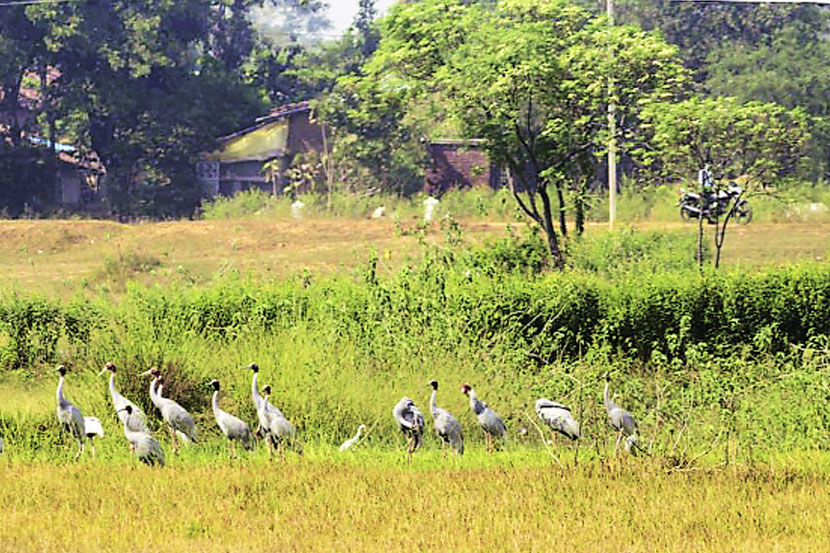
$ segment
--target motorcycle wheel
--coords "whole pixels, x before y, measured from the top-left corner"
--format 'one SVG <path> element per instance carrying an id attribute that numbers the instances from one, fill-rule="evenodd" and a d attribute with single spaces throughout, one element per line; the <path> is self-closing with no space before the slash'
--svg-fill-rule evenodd
<path id="1" fill-rule="evenodd" d="M 697 218 L 693 217 L 691 213 L 683 207 L 681 207 L 680 210 L 680 215 L 682 220 L 687 222 L 692 220 Z"/>
<path id="2" fill-rule="evenodd" d="M 736 222 L 739 224 L 748 224 L 752 219 L 752 211 L 749 205 L 745 203 L 743 203 L 736 208 L 735 214 Z"/>

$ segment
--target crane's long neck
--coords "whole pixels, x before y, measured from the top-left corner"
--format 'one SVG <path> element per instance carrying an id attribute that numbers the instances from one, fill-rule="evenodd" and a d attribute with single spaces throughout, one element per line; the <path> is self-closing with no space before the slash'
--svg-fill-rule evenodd
<path id="1" fill-rule="evenodd" d="M 471 408 L 476 415 L 480 414 L 484 411 L 485 407 L 484 403 L 479 400 L 474 390 L 470 389 L 469 393 L 470 401 Z"/>
<path id="2" fill-rule="evenodd" d="M 437 406 L 436 402 L 437 394 L 437 389 L 433 389 L 430 400 L 430 409 L 433 415 L 435 415 L 437 411 Z"/>
<path id="3" fill-rule="evenodd" d="M 252 380 L 252 397 L 256 408 L 258 408 L 260 403 L 262 399 L 258 391 L 258 372 L 254 370 Z"/>
<path id="4" fill-rule="evenodd" d="M 59 405 L 64 403 L 65 401 L 63 394 L 64 376 L 60 375 L 59 381 L 56 394 L 56 400 Z"/>
<path id="5" fill-rule="evenodd" d="M 606 409 L 610 409 L 616 406 L 611 400 L 609 397 L 609 388 L 610 384 L 607 380 L 605 385 L 603 397 L 605 406 L 606 406 Z"/>
<path id="6" fill-rule="evenodd" d="M 150 384 L 149 389 L 150 397 L 152 402 L 156 405 L 158 405 L 160 397 L 157 393 L 156 389 L 158 382 L 158 377 L 154 377 Z"/>
<path id="7" fill-rule="evenodd" d="M 218 415 L 219 410 L 218 403 L 218 398 L 219 390 L 215 390 L 212 397 L 212 406 L 215 416 Z"/>
<path id="8" fill-rule="evenodd" d="M 115 388 L 114 381 L 115 377 L 115 373 L 113 372 L 112 371 L 109 381 L 109 391 L 111 395 L 111 399 L 112 398 L 114 402 L 119 395 L 120 395 Z"/>

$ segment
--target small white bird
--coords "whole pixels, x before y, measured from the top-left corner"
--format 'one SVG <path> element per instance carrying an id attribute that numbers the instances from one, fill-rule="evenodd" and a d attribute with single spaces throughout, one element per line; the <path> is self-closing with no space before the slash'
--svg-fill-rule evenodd
<path id="1" fill-rule="evenodd" d="M 356 444 L 360 441 L 362 431 L 366 429 L 366 425 L 362 424 L 358 428 L 357 433 L 354 437 L 347 440 L 339 447 L 339 451 L 341 452 L 345 451 L 350 448 Z"/>

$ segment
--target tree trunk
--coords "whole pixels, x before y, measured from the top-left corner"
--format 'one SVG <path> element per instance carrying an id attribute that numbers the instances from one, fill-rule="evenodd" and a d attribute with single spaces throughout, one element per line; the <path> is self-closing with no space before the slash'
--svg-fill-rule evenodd
<path id="1" fill-rule="evenodd" d="M 560 230 L 563 236 L 563 237 L 567 236 L 566 215 L 566 203 L 563 192 L 562 188 L 561 183 L 557 182 L 556 187 L 557 198 L 559 203 L 559 220 Z"/>
<path id="2" fill-rule="evenodd" d="M 546 187 L 542 186 L 537 190 L 543 202 L 542 227 L 546 234 L 549 250 L 553 260 L 553 266 L 561 271 L 564 267 L 564 261 L 561 250 L 559 246 L 558 239 L 552 220 L 552 212 L 550 199 L 547 193 Z M 557 192 L 560 192 L 557 187 Z"/>
<path id="3" fill-rule="evenodd" d="M 702 270 L 703 262 L 703 199 L 701 194 L 699 202 L 698 225 L 697 260 L 699 266 Z"/>
<path id="4" fill-rule="evenodd" d="M 577 192 L 574 199 L 575 219 L 575 227 L 577 235 L 580 236 L 584 233 L 585 211 L 585 203 L 586 181 L 580 180 L 577 186 Z"/>

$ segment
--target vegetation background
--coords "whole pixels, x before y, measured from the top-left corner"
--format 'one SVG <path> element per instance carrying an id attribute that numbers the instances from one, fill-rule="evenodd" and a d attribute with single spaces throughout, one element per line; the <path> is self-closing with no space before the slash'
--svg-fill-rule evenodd
<path id="1" fill-rule="evenodd" d="M 0 221 L 0 252 L 6 277 L 0 287 L 0 504 L 4 506 L 0 551 L 201 550 L 541 550 L 551 543 L 579 551 L 826 550 L 830 292 L 827 163 L 827 9 L 811 6 L 622 2 L 616 28 L 608 33 L 600 5 L 526 0 L 401 2 L 385 20 L 374 21 L 374 2 L 363 0 L 352 30 L 334 41 L 306 40 L 326 33 L 319 2 L 284 0 L 266 3 L 286 25 L 257 30 L 248 14 L 258 2 L 190 1 L 100 4 L 81 2 L 1 7 L 0 194 L 8 216 L 36 218 L 49 213 L 25 203 L 34 186 L 49 190 L 50 153 L 25 139 L 29 132 L 97 152 L 108 168 L 113 213 L 129 220 L 170 219 L 134 225 L 76 219 Z M 292 216 L 290 199 L 254 191 L 205 203 L 191 171 L 198 154 L 272 105 L 307 99 L 334 133 L 325 182 L 305 197 L 302 218 Z M 752 199 L 754 223 L 732 230 L 720 271 L 695 263 L 696 231 L 678 220 L 677 186 L 692 181 L 701 159 L 669 164 L 666 152 L 718 146 L 702 129 L 721 137 L 725 121 L 745 134 L 711 156 L 761 192 Z M 520 169 L 537 153 L 540 161 L 519 189 L 451 191 L 442 196 L 436 220 L 423 219 L 423 138 L 484 135 L 491 155 Z M 273 390 L 272 400 L 297 424 L 304 448 L 279 462 L 262 449 L 232 458 L 211 416 L 209 380 L 221 380 L 221 406 L 253 424 L 248 363 L 254 361 Z M 426 410 L 430 378 L 440 380 L 439 404 L 460 418 L 468 447 L 462 460 L 445 459 L 432 432 L 409 466 L 390 409 L 405 394 Z M 144 467 L 131 456 L 109 402 L 102 365 L 111 359 L 118 367 L 117 388 L 147 411 L 170 461 L 165 469 Z M 608 137 L 605 78 L 612 65 L 623 67 L 618 97 L 624 172 L 616 231 L 605 231 L 606 195 L 595 181 Z M 155 364 L 167 373 L 167 392 L 195 415 L 204 442 L 173 455 L 140 373 Z M 73 445 L 56 421 L 54 365 L 70 367 L 65 393 L 86 414 L 101 417 L 105 432 L 95 455 L 71 464 Z M 606 371 L 616 398 L 640 423 L 644 455 L 616 457 L 601 400 Z M 510 436 L 497 453 L 488 454 L 460 386 L 467 381 L 506 420 Z M 532 405 L 541 396 L 571 405 L 584 435 L 573 445 L 540 430 Z M 655 134 L 665 115 L 725 108 L 731 115 Z M 37 116 L 26 128 L 13 118 L 25 89 L 38 91 Z M 362 423 L 370 428 L 365 442 L 341 456 L 336 449 Z M 492 120 L 477 116 L 482 98 L 503 109 Z M 740 138 L 760 138 L 747 155 L 740 155 Z M 474 78 L 497 68 L 505 81 Z M 551 204 L 531 205 L 549 189 Z M 528 126 L 508 133 L 517 115 Z M 649 98 L 635 85 L 648 77 Z M 712 256 L 708 226 L 704 254 Z M 369 218 L 382 206 L 387 218 Z"/>

